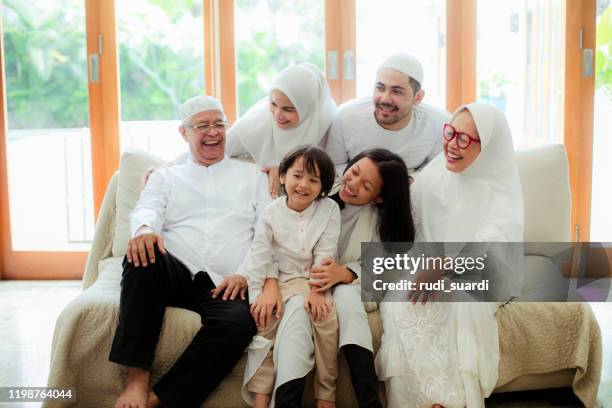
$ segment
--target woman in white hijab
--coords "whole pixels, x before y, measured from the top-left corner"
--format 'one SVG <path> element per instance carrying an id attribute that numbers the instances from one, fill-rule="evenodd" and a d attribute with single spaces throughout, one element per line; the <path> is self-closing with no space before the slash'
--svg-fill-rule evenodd
<path id="1" fill-rule="evenodd" d="M 450 124 L 444 127 L 444 151 L 425 168 L 412 186 L 412 200 L 417 242 L 519 242 L 523 240 L 524 208 L 521 186 L 509 127 L 503 114 L 489 105 L 474 103 L 459 108 L 454 114 Z M 384 330 L 382 345 L 376 359 L 378 378 L 385 381 L 389 407 L 484 407 L 484 400 L 493 390 L 497 381 L 499 354 L 498 334 L 495 312 L 502 303 L 467 303 L 429 302 L 425 304 L 383 302 L 380 307 Z M 507 291 L 508 298 L 519 295 L 522 284 L 522 253 L 504 257 L 515 275 L 513 287 Z"/>
<path id="2" fill-rule="evenodd" d="M 261 100 L 238 119 L 228 132 L 227 138 L 226 151 L 229 156 L 250 156 L 258 165 L 269 168 L 277 168 L 283 156 L 292 149 L 301 145 L 320 145 L 336 113 L 336 106 L 322 71 L 310 62 L 287 67 L 280 72 L 270 89 L 269 95 Z"/>

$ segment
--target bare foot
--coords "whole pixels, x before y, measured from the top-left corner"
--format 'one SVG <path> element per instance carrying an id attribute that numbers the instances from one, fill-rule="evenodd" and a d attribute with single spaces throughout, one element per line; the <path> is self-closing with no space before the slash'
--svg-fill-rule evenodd
<path id="1" fill-rule="evenodd" d="M 441 405 L 439 404 L 435 404 L 431 407 L 434 408 L 445 408 Z"/>
<path id="2" fill-rule="evenodd" d="M 115 408 L 147 408 L 147 402 L 149 391 L 150 372 L 140 368 L 128 367 L 126 372 L 125 389 L 119 397 L 115 406 Z"/>
<path id="3" fill-rule="evenodd" d="M 316 402 L 316 408 L 336 408 L 335 403 L 335 402 L 319 399 L 317 399 Z"/>
<path id="4" fill-rule="evenodd" d="M 255 398 L 253 408 L 268 408 L 271 398 L 270 394 L 266 394 L 259 393 L 255 394 Z"/>

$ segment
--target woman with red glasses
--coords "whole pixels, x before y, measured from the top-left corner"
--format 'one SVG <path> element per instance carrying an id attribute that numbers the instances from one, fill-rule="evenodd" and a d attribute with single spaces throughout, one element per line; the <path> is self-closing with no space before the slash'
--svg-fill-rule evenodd
<path id="1" fill-rule="evenodd" d="M 412 200 L 417 242 L 459 243 L 460 250 L 468 242 L 519 242 L 523 241 L 524 206 L 522 193 L 510 130 L 504 115 L 490 105 L 475 103 L 460 107 L 443 130 L 443 153 L 436 157 L 423 171 L 412 186 Z M 495 313 L 501 302 L 491 303 L 462 302 L 458 303 L 428 301 L 428 293 L 412 292 L 409 296 L 411 302 L 393 303 L 384 301 L 380 306 L 384 329 L 382 345 L 376 359 L 378 378 L 385 381 L 389 407 L 484 407 L 484 400 L 496 386 L 499 358 L 498 334 Z M 522 251 L 511 250 L 501 256 L 512 276 L 512 284 L 503 292 L 506 300 L 519 295 L 522 284 Z M 468 292 L 458 292 L 452 299 L 473 299 Z M 435 280 L 448 276 L 439 272 Z"/>

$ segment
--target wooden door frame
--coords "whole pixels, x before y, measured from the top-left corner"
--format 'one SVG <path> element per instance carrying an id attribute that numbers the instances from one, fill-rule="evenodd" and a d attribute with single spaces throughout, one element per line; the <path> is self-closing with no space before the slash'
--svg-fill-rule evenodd
<path id="1" fill-rule="evenodd" d="M 446 0 L 446 109 L 450 112 L 467 103 L 476 101 L 477 70 L 476 65 L 477 59 L 476 55 L 477 45 L 477 5 L 476 0 Z"/>
<path id="2" fill-rule="evenodd" d="M 564 109 L 564 144 L 568 155 L 570 182 L 572 194 L 571 231 L 572 241 L 590 241 L 591 201 L 593 153 L 594 91 L 594 74 L 588 78 L 584 78 L 582 74 L 582 49 L 589 48 L 594 50 L 595 46 L 596 14 L 596 0 L 566 0 L 564 4 L 565 36 L 565 84 L 563 105 Z M 582 48 L 579 42 L 582 28 Z"/>

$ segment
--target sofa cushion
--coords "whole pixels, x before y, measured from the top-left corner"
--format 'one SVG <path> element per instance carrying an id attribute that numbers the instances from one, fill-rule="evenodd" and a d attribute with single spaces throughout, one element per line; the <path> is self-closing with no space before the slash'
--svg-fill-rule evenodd
<path id="1" fill-rule="evenodd" d="M 525 217 L 524 240 L 528 242 L 570 242 L 570 215 L 571 199 L 568 164 L 564 147 L 560 145 L 548 145 L 546 146 L 517 151 L 516 157 L 518 164 L 525 205 Z"/>
<path id="2" fill-rule="evenodd" d="M 140 195 L 142 178 L 149 167 L 158 167 L 165 164 L 162 159 L 147 152 L 131 149 L 123 153 L 120 163 L 117 189 L 116 200 L 116 220 L 112 250 L 113 257 L 123 257 L 126 253 L 127 245 L 131 235 L 129 223 L 129 214 L 137 202 Z"/>
<path id="3" fill-rule="evenodd" d="M 522 294 L 514 301 L 526 301 L 530 302 L 535 301 L 557 301 L 562 302 L 567 299 L 569 287 L 569 280 L 563 277 L 558 265 L 549 258 L 545 256 L 531 255 L 525 255 L 524 259 L 525 263 Z"/>

